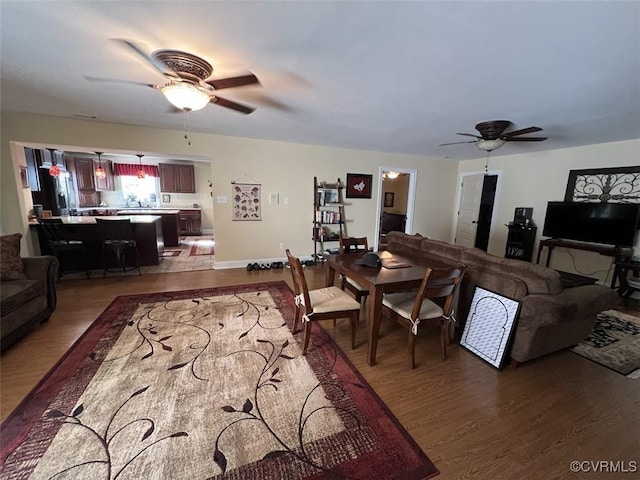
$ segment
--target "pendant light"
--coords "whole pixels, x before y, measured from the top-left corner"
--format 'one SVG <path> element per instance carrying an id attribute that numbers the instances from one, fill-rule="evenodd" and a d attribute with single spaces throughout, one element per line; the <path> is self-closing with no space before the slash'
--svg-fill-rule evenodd
<path id="1" fill-rule="evenodd" d="M 95 153 L 98 157 L 98 166 L 95 171 L 95 177 L 98 178 L 102 179 L 106 177 L 106 172 L 104 168 L 102 167 L 101 162 L 101 156 L 103 152 L 95 152 Z"/>
<path id="2" fill-rule="evenodd" d="M 55 155 L 56 149 L 51 148 L 47 148 L 49 151 L 51 155 L 52 161 L 52 165 L 49 169 L 49 172 L 50 176 L 54 177 L 58 177 L 60 175 L 61 171 L 57 163 Z"/>
<path id="3" fill-rule="evenodd" d="M 139 168 L 137 172 L 137 177 L 141 179 L 145 178 L 146 176 L 146 174 L 142 167 L 142 161 L 141 163 L 142 157 L 145 155 L 141 154 L 138 154 L 136 155 L 139 159 L 139 164 L 140 164 Z"/>

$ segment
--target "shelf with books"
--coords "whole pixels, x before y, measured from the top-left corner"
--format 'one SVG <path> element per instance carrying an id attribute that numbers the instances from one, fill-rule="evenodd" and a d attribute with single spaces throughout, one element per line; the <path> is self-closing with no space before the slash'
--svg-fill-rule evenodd
<path id="1" fill-rule="evenodd" d="M 323 253 L 327 250 L 324 245 L 325 242 L 334 242 L 339 241 L 341 235 L 345 235 L 345 222 L 343 196 L 344 185 L 339 178 L 336 183 L 318 182 L 317 177 L 314 177 L 314 211 L 312 237 L 314 244 L 314 258 L 318 261 L 324 261 Z"/>

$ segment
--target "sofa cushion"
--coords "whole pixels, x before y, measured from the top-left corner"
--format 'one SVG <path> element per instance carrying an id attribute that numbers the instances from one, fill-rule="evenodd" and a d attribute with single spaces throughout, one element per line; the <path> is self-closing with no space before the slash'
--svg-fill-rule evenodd
<path id="1" fill-rule="evenodd" d="M 0 237 L 0 280 L 4 281 L 13 280 L 21 280 L 26 278 L 24 272 L 23 263 L 20 254 L 20 240 L 23 234 L 17 233 Z"/>
<path id="2" fill-rule="evenodd" d="M 42 294 L 42 282 L 37 280 L 25 279 L 6 282 L 2 282 L 2 287 L 0 291 L 0 297 L 1 299 L 0 308 L 3 317 L 12 311 L 32 301 Z"/>
<path id="3" fill-rule="evenodd" d="M 563 289 L 559 273 L 550 268 L 514 259 L 508 259 L 494 256 L 476 248 L 471 248 L 464 251 L 462 261 L 470 268 L 478 267 L 488 271 L 509 275 L 522 280 L 526 286 L 529 294 L 555 294 L 560 293 Z"/>
<path id="4" fill-rule="evenodd" d="M 386 249 L 393 253 L 405 256 L 421 256 L 420 244 L 425 237 L 421 236 L 420 234 L 410 235 L 403 232 L 394 231 L 387 234 L 386 240 L 387 244 Z"/>
<path id="5" fill-rule="evenodd" d="M 435 240 L 426 238 L 421 241 L 420 246 L 421 250 L 428 252 L 430 254 L 449 259 L 462 264 L 463 253 L 467 248 L 460 246 L 437 240 Z"/>

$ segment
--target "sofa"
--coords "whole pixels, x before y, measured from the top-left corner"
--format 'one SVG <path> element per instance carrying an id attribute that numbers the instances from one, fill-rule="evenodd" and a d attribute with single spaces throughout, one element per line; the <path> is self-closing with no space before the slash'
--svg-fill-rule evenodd
<path id="1" fill-rule="evenodd" d="M 510 353 L 513 362 L 520 363 L 575 345 L 587 337 L 592 330 L 598 313 L 617 306 L 620 299 L 614 290 L 603 285 L 587 285 L 564 288 L 560 273 L 547 267 L 519 260 L 497 257 L 476 248 L 467 248 L 428 238 L 418 235 L 410 235 L 400 232 L 390 232 L 387 236 L 387 251 L 405 256 L 452 265 L 463 264 L 467 267 L 459 292 L 456 330 L 461 333 L 477 286 L 521 302 L 520 309 Z"/>
<path id="2" fill-rule="evenodd" d="M 21 234 L 14 234 L 0 237 L 0 295 L 1 299 L 0 308 L 0 348 L 4 350 L 25 335 L 42 322 L 48 320 L 56 307 L 56 281 L 59 264 L 55 256 L 20 257 L 20 242 Z"/>

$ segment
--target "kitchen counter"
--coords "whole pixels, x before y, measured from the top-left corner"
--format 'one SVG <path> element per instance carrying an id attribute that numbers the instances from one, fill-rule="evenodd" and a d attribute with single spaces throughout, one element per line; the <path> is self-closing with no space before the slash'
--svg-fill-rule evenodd
<path id="1" fill-rule="evenodd" d="M 72 216 L 52 217 L 61 219 L 68 230 L 69 235 L 78 240 L 85 242 L 88 257 L 92 268 L 97 269 L 102 268 L 102 233 L 95 218 L 110 220 L 129 218 L 132 224 L 133 238 L 137 242 L 140 266 L 155 265 L 159 264 L 161 256 L 164 251 L 164 241 L 161 222 L 162 216 L 158 215 L 127 215 L 118 217 Z M 37 221 L 30 221 L 30 227 L 37 229 L 41 254 L 51 254 L 46 237 L 39 229 Z"/>
<path id="2" fill-rule="evenodd" d="M 132 214 L 138 215 L 142 217 L 147 216 L 158 216 L 161 220 L 161 225 L 164 241 L 164 245 L 167 247 L 176 247 L 180 245 L 179 228 L 179 216 L 180 210 L 176 209 L 157 209 L 130 209 L 118 210 L 114 213 L 119 216 L 129 216 Z"/>
<path id="3" fill-rule="evenodd" d="M 178 215 L 181 209 L 162 209 L 154 208 L 152 209 L 123 209 L 116 212 L 117 215 L 127 215 L 132 214 L 151 215 L 174 214 Z"/>

